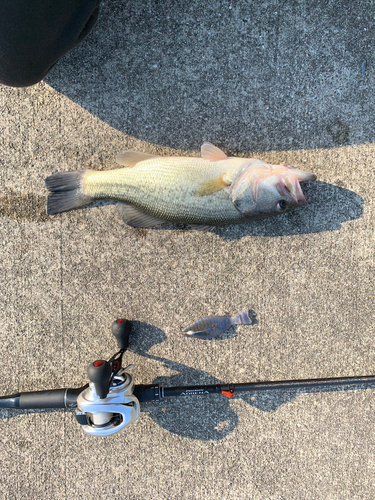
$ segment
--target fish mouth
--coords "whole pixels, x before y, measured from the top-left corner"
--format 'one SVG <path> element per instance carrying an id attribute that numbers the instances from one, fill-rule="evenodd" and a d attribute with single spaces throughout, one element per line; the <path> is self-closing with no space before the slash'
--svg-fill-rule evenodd
<path id="1" fill-rule="evenodd" d="M 293 174 L 284 177 L 282 176 L 279 180 L 277 187 L 277 189 L 280 195 L 290 199 L 292 202 L 298 206 L 302 206 L 307 202 L 299 182 L 297 174 Z"/>

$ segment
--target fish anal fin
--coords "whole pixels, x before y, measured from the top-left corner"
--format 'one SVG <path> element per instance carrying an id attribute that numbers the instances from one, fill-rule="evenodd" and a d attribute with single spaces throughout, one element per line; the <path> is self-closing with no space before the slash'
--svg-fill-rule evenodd
<path id="1" fill-rule="evenodd" d="M 219 148 L 208 142 L 205 142 L 201 147 L 201 155 L 203 159 L 210 161 L 217 161 L 227 159 L 227 155 L 221 150 Z"/>
<path id="2" fill-rule="evenodd" d="M 153 227 L 158 226 L 167 222 L 158 218 L 148 214 L 146 214 L 134 206 L 123 203 L 118 203 L 117 206 L 119 215 L 124 222 L 132 227 L 141 228 L 149 228 Z"/>
<path id="3" fill-rule="evenodd" d="M 231 185 L 231 183 L 227 177 L 226 174 L 222 174 L 222 175 L 216 178 L 206 182 L 202 183 L 197 189 L 194 194 L 196 197 L 200 197 L 210 195 L 223 189 Z"/>
<path id="4" fill-rule="evenodd" d="M 149 159 L 156 158 L 158 157 L 158 155 L 154 155 L 141 152 L 133 151 L 125 151 L 125 152 L 117 154 L 116 157 L 116 162 L 121 165 L 126 167 L 131 167 L 138 163 Z"/>

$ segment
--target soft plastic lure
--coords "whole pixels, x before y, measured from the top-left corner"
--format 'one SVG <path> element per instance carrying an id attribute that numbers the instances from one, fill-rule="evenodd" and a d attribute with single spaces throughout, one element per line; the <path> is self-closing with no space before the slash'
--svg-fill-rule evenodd
<path id="1" fill-rule="evenodd" d="M 224 333 L 232 325 L 239 325 L 241 324 L 252 325 L 257 323 L 256 314 L 253 310 L 245 309 L 230 317 L 228 316 L 212 316 L 200 319 L 184 328 L 182 331 L 188 336 L 203 339 L 210 339 L 218 336 Z"/>

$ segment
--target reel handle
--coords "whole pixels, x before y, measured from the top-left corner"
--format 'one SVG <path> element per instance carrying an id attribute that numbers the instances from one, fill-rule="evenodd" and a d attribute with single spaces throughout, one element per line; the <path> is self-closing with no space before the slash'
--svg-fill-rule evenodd
<path id="1" fill-rule="evenodd" d="M 129 346 L 129 339 L 131 332 L 131 321 L 121 318 L 113 322 L 111 329 L 113 334 L 116 338 L 119 349 L 126 350 Z"/>
<path id="2" fill-rule="evenodd" d="M 88 377 L 91 383 L 93 383 L 96 392 L 100 399 L 103 399 L 107 397 L 109 390 L 111 376 L 112 372 L 110 364 L 104 360 L 97 360 L 90 364 L 87 370 Z"/>

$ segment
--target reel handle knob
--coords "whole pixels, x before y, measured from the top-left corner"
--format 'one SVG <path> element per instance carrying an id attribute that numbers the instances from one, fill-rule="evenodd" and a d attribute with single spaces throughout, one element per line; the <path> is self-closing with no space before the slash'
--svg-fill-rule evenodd
<path id="1" fill-rule="evenodd" d="M 87 372 L 89 380 L 93 383 L 96 392 L 100 399 L 103 399 L 107 397 L 109 390 L 110 380 L 112 371 L 110 365 L 107 361 L 103 360 L 97 360 L 89 365 Z"/>
<path id="2" fill-rule="evenodd" d="M 111 329 L 113 334 L 116 338 L 119 349 L 127 349 L 129 345 L 129 339 L 131 332 L 131 322 L 128 320 L 120 318 L 113 322 Z"/>

